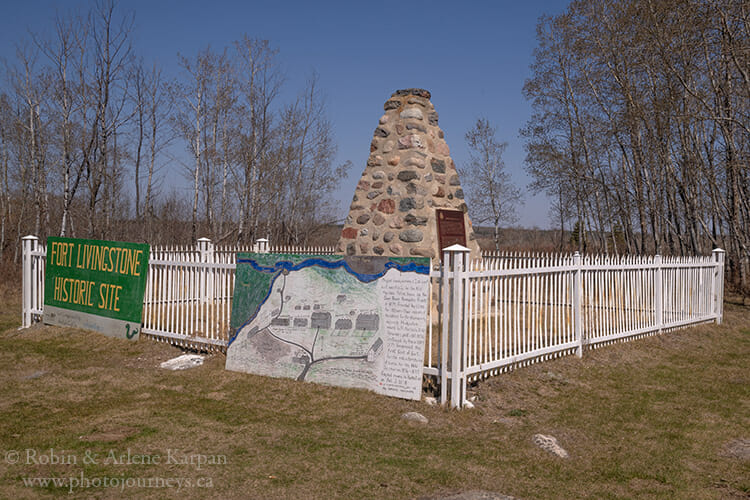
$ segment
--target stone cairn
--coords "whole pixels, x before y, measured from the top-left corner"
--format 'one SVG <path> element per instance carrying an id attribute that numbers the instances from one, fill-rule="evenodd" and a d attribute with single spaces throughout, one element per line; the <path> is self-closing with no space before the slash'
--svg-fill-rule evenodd
<path id="1" fill-rule="evenodd" d="M 384 105 L 385 112 L 375 130 L 366 167 L 356 188 L 352 203 L 336 250 L 348 255 L 416 256 L 438 258 L 440 252 L 436 216 L 436 209 L 461 210 L 465 215 L 465 233 L 472 256 L 478 256 L 479 248 L 475 240 L 455 165 L 449 155 L 450 150 L 438 125 L 438 114 L 430 101 L 431 94 L 426 89 L 413 89 L 397 90 Z"/>

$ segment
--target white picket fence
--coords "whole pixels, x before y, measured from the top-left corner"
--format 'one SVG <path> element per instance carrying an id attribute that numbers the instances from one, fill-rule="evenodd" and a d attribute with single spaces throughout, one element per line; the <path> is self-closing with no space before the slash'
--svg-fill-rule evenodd
<path id="1" fill-rule="evenodd" d="M 497 255 L 470 262 L 467 248 L 452 247 L 443 255 L 446 265 L 431 275 L 442 282 L 442 316 L 440 358 L 448 361 L 431 367 L 426 372 L 438 375 L 441 381 L 441 401 L 446 402 L 450 391 L 451 406 L 462 406 L 465 401 L 467 382 L 507 371 L 515 367 L 574 353 L 580 357 L 584 349 L 655 334 L 693 324 L 713 321 L 721 323 L 723 308 L 724 250 L 716 249 L 709 257 L 612 256 L 550 255 Z"/>
<path id="2" fill-rule="evenodd" d="M 574 353 L 580 357 L 585 349 L 710 321 L 722 322 L 724 251 L 719 249 L 705 257 L 538 255 L 510 254 L 485 254 L 481 260 L 470 261 L 468 248 L 456 246 L 445 249 L 443 264 L 431 272 L 432 290 L 426 342 L 424 375 L 437 377 L 441 391 L 441 400 L 459 408 L 465 403 L 467 383 L 521 366 Z M 259 240 L 251 248 L 215 247 L 210 240 L 200 239 L 196 247 L 152 247 L 145 296 L 142 334 L 158 340 L 197 350 L 225 350 L 230 336 L 230 321 L 236 252 L 248 251 L 282 253 L 335 254 L 331 247 L 304 248 L 292 247 L 269 248 L 267 240 Z M 45 248 L 34 235 L 23 238 L 23 327 L 28 327 L 43 315 Z"/>

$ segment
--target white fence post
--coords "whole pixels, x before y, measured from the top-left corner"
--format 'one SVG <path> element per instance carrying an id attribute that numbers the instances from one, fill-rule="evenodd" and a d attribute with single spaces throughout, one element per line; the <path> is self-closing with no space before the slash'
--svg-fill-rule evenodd
<path id="1" fill-rule="evenodd" d="M 451 260 L 451 254 L 446 250 L 444 250 L 443 259 L 440 265 L 441 274 L 440 279 L 442 296 L 440 303 L 441 324 L 439 365 L 441 392 L 440 402 L 443 406 L 447 401 L 448 371 L 448 352 L 450 313 L 450 293 L 448 267 Z"/>
<path id="2" fill-rule="evenodd" d="M 213 299 L 213 274 L 209 268 L 201 265 L 200 272 L 200 276 L 199 295 L 201 303 L 207 303 L 208 301 Z M 214 263 L 214 246 L 210 239 L 204 237 L 197 240 L 200 257 L 200 262 L 204 264 L 209 264 Z"/>
<path id="3" fill-rule="evenodd" d="M 465 366 L 464 337 L 464 326 L 465 302 L 464 298 L 465 282 L 464 273 L 467 269 L 467 263 L 470 250 L 462 245 L 453 245 L 444 249 L 446 259 L 443 264 L 450 262 L 451 266 L 451 278 L 449 296 L 450 302 L 444 302 L 443 329 L 442 341 L 446 345 L 446 339 L 450 344 L 451 400 L 451 407 L 456 408 L 462 407 L 465 400 L 465 381 L 464 370 Z M 443 399 L 445 389 L 441 387 L 441 400 Z M 442 358 L 441 363 L 445 362 L 446 358 Z M 444 288 L 448 284 L 444 282 Z"/>
<path id="4" fill-rule="evenodd" d="M 717 248 L 712 251 L 715 266 L 714 271 L 714 278 L 712 286 L 713 292 L 713 311 L 716 315 L 716 324 L 721 324 L 723 317 L 723 301 L 724 279 L 724 270 L 725 250 Z"/>
<path id="5" fill-rule="evenodd" d="M 257 253 L 268 253 L 269 249 L 269 240 L 265 238 L 259 238 L 261 239 L 257 239 L 255 243 L 254 250 Z"/>
<path id="6" fill-rule="evenodd" d="M 583 339 L 582 316 L 582 258 L 579 252 L 576 251 L 574 255 L 574 265 L 575 269 L 573 289 L 573 308 L 574 332 L 575 340 L 578 346 L 576 349 L 576 356 L 581 358 L 583 353 Z"/>
<path id="7" fill-rule="evenodd" d="M 661 333 L 663 328 L 663 280 L 662 259 L 661 255 L 654 255 L 654 264 L 657 266 L 655 270 L 654 298 L 655 312 L 655 325 L 658 330 L 658 333 Z"/>
<path id="8" fill-rule="evenodd" d="M 36 292 L 34 288 L 36 284 L 34 279 L 33 268 L 35 261 L 31 253 L 38 249 L 39 238 L 33 235 L 29 235 L 22 238 L 22 328 L 27 328 L 31 326 L 32 318 L 33 297 Z"/>

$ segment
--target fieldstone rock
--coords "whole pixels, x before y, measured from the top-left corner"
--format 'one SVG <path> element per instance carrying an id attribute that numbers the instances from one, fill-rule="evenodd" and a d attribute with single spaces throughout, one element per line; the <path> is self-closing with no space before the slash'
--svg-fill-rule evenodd
<path id="1" fill-rule="evenodd" d="M 371 186 L 372 189 L 381 189 L 383 186 L 384 185 L 383 181 L 375 181 L 377 182 L 373 182 Z"/>
<path id="2" fill-rule="evenodd" d="M 389 243 L 394 239 L 395 235 L 395 233 L 391 231 L 386 231 L 383 236 L 383 240 L 385 243 Z"/>
<path id="3" fill-rule="evenodd" d="M 376 140 L 374 138 L 370 146 L 370 151 L 371 153 L 377 150 L 378 148 L 378 144 Z"/>
<path id="4" fill-rule="evenodd" d="M 369 190 L 370 186 L 369 182 L 363 179 L 359 181 L 359 182 L 356 189 L 359 190 L 365 191 Z"/>
<path id="5" fill-rule="evenodd" d="M 427 107 L 428 103 L 425 99 L 416 97 L 411 97 L 407 99 L 407 103 L 410 104 L 417 104 L 423 107 Z"/>
<path id="6" fill-rule="evenodd" d="M 424 216 L 417 216 L 413 214 L 409 213 L 404 217 L 404 221 L 409 225 L 422 226 L 426 226 L 427 224 L 428 218 Z"/>
<path id="7" fill-rule="evenodd" d="M 400 200 L 399 205 L 399 210 L 403 212 L 407 212 L 412 209 L 416 208 L 417 204 L 414 198 L 410 197 L 408 197 Z"/>
<path id="8" fill-rule="evenodd" d="M 373 199 L 377 198 L 379 196 L 384 192 L 380 190 L 376 190 L 378 191 L 372 191 L 368 193 L 367 198 L 372 200 Z"/>
<path id="9" fill-rule="evenodd" d="M 347 246 L 346 250 L 346 254 L 349 255 L 355 255 L 356 253 L 356 245 L 353 243 L 349 243 Z"/>
<path id="10" fill-rule="evenodd" d="M 431 173 L 429 173 L 423 176 L 423 180 L 428 183 L 432 181 L 433 179 L 433 177 Z"/>
<path id="11" fill-rule="evenodd" d="M 444 174 L 445 172 L 445 164 L 444 160 L 436 159 L 438 158 L 433 158 L 431 161 L 432 170 L 436 173 Z"/>
<path id="12" fill-rule="evenodd" d="M 378 226 L 382 225 L 385 221 L 385 217 L 379 213 L 376 213 L 373 217 L 373 225 L 374 223 L 377 227 Z"/>
<path id="13" fill-rule="evenodd" d="M 355 228 L 351 227 L 347 227 L 343 229 L 342 234 L 342 238 L 347 239 L 355 239 L 357 236 L 357 231 Z"/>
<path id="14" fill-rule="evenodd" d="M 409 194 L 416 194 L 417 190 L 417 185 L 412 182 L 411 182 L 407 184 L 406 189 L 406 193 Z"/>
<path id="15" fill-rule="evenodd" d="M 366 243 L 360 243 L 360 250 L 362 254 L 364 254 L 368 253 L 369 247 L 370 246 Z"/>
<path id="16" fill-rule="evenodd" d="M 394 141 L 390 140 L 384 143 L 382 150 L 385 153 L 390 153 L 393 149 L 395 145 Z"/>
<path id="17" fill-rule="evenodd" d="M 435 186 L 435 188 L 433 191 L 432 196 L 435 197 L 441 198 L 445 196 L 445 191 L 442 186 Z"/>
<path id="18" fill-rule="evenodd" d="M 423 115 L 421 110 L 417 108 L 413 107 L 414 108 L 408 108 L 403 110 L 399 115 L 401 119 L 412 119 L 421 120 L 423 119 Z"/>
<path id="19" fill-rule="evenodd" d="M 436 151 L 440 154 L 447 156 L 450 154 L 450 150 L 447 144 L 447 143 L 440 141 L 436 146 Z"/>
<path id="20" fill-rule="evenodd" d="M 555 455 L 561 458 L 568 458 L 569 456 L 566 450 L 561 447 L 558 443 L 555 437 L 541 434 L 535 434 L 532 439 L 534 443 L 539 447 L 546 451 Z"/>
<path id="21" fill-rule="evenodd" d="M 390 251 L 396 255 L 401 255 L 402 253 L 403 248 L 402 247 L 400 244 L 392 244 L 389 248 Z"/>
<path id="22" fill-rule="evenodd" d="M 366 236 L 370 233 L 369 232 L 368 228 L 362 228 L 360 231 L 360 236 Z"/>
<path id="23" fill-rule="evenodd" d="M 388 100 L 384 105 L 384 110 L 387 111 L 400 107 L 401 103 L 399 100 Z"/>
<path id="24" fill-rule="evenodd" d="M 372 178 L 376 180 L 384 179 L 385 177 L 385 172 L 381 171 L 383 170 L 379 170 L 372 173 Z"/>
<path id="25" fill-rule="evenodd" d="M 377 246 L 373 247 L 373 252 L 377 255 L 383 255 L 385 251 L 385 249 L 381 246 Z"/>
<path id="26" fill-rule="evenodd" d="M 417 157 L 410 157 L 405 161 L 405 165 L 407 166 L 411 166 L 416 167 L 420 169 L 424 169 L 426 165 L 424 159 Z"/>
<path id="27" fill-rule="evenodd" d="M 422 241 L 424 236 L 421 230 L 415 229 L 408 229 L 403 231 L 399 235 L 399 239 L 404 242 L 410 243 Z"/>
<path id="28" fill-rule="evenodd" d="M 407 89 L 400 89 L 393 93 L 391 97 L 395 97 L 408 96 L 410 95 L 424 98 L 429 100 L 431 98 L 431 94 L 428 90 L 419 88 L 409 88 Z"/>
<path id="29" fill-rule="evenodd" d="M 373 241 L 376 241 L 380 236 L 380 235 L 379 231 L 375 230 L 372 233 L 371 237 Z"/>
<path id="30" fill-rule="evenodd" d="M 357 217 L 356 222 L 359 224 L 363 224 L 367 223 L 370 219 L 370 215 L 368 214 L 364 214 Z"/>
<path id="31" fill-rule="evenodd" d="M 419 176 L 415 171 L 411 170 L 403 170 L 398 173 L 397 178 L 403 182 L 407 182 L 414 179 L 419 179 Z"/>
<path id="32" fill-rule="evenodd" d="M 379 155 L 370 155 L 367 162 L 367 166 L 370 167 L 378 166 L 382 165 L 383 158 Z"/>
<path id="33" fill-rule="evenodd" d="M 399 149 L 404 149 L 417 148 L 424 149 L 425 145 L 421 137 L 415 134 L 411 134 L 399 138 L 398 145 Z"/>
<path id="34" fill-rule="evenodd" d="M 392 199 L 382 199 L 378 204 L 377 209 L 381 212 L 387 214 L 393 214 L 395 211 L 395 201 Z"/>
<path id="35" fill-rule="evenodd" d="M 405 127 L 403 123 L 397 123 L 395 126 L 395 130 L 397 135 L 401 136 L 404 135 L 405 129 Z"/>
<path id="36" fill-rule="evenodd" d="M 394 166 L 398 165 L 400 161 L 400 157 L 398 156 L 392 156 L 394 157 L 389 158 L 387 163 L 391 166 Z"/>
<path id="37" fill-rule="evenodd" d="M 381 127 L 377 127 L 374 134 L 375 136 L 384 138 L 388 136 L 390 132 Z"/>
<path id="38" fill-rule="evenodd" d="M 457 175 L 452 175 L 449 180 L 449 184 L 452 186 L 456 186 L 460 185 L 459 179 Z"/>
<path id="39" fill-rule="evenodd" d="M 392 229 L 398 229 L 402 228 L 404 224 L 404 220 L 399 216 L 395 216 L 397 217 L 393 217 L 388 226 Z"/>
<path id="40" fill-rule="evenodd" d="M 379 120 L 379 124 L 382 125 L 386 124 L 389 120 L 389 116 L 387 114 L 383 114 Z"/>
<path id="41" fill-rule="evenodd" d="M 185 354 L 172 359 L 171 359 L 160 364 L 161 368 L 175 371 L 180 370 L 184 370 L 203 365 L 204 356 L 193 354 Z"/>
<path id="42" fill-rule="evenodd" d="M 459 199 L 464 199 L 464 193 L 462 189 L 460 188 L 454 192 L 454 196 Z"/>
<path id="43" fill-rule="evenodd" d="M 435 126 L 439 125 L 438 124 L 439 116 L 437 112 L 435 111 L 431 113 L 430 113 L 428 117 L 428 121 L 430 125 Z"/>
<path id="44" fill-rule="evenodd" d="M 409 412 L 402 415 L 401 418 L 404 420 L 424 424 L 426 424 L 430 421 L 426 417 L 421 414 L 417 412 Z"/>
<path id="45" fill-rule="evenodd" d="M 429 396 L 426 396 L 424 399 L 425 403 L 431 406 L 433 406 L 437 405 L 437 398 Z"/>

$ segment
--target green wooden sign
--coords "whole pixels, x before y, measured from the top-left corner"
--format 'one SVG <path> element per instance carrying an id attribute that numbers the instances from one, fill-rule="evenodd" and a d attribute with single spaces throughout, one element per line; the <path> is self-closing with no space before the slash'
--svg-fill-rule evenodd
<path id="1" fill-rule="evenodd" d="M 44 322 L 48 324 L 76 327 L 98 331 L 110 336 L 136 340 L 140 332 L 145 288 L 150 248 L 148 244 L 51 237 L 47 241 L 47 251 L 45 273 L 44 310 Z"/>

